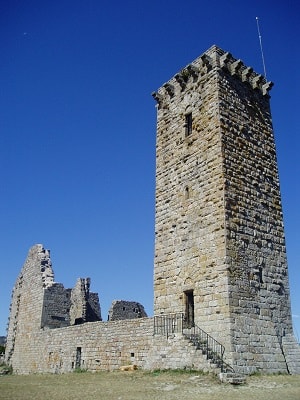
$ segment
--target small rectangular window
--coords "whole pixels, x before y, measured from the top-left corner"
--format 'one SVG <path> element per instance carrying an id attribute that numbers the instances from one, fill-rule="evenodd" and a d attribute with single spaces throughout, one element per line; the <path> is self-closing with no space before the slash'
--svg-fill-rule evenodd
<path id="1" fill-rule="evenodd" d="M 76 368 L 80 368 L 81 366 L 81 347 L 77 347 L 76 352 L 76 357 L 75 366 Z"/>
<path id="2" fill-rule="evenodd" d="M 185 119 L 185 136 L 187 136 L 191 135 L 192 131 L 192 113 L 188 113 L 190 114 L 186 114 Z"/>

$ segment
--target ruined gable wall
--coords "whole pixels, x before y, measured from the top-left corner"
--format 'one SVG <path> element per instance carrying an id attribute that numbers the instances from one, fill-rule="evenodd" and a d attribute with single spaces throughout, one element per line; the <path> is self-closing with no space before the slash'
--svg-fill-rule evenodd
<path id="1" fill-rule="evenodd" d="M 44 289 L 53 284 L 53 273 L 49 251 L 44 249 L 42 245 L 35 245 L 29 251 L 28 256 L 18 277 L 15 285 L 13 289 L 7 337 L 7 344 L 5 356 L 6 362 L 13 364 L 22 358 L 22 352 L 28 347 L 30 347 L 30 335 L 34 332 L 38 331 L 41 327 L 41 323 L 44 295 Z"/>

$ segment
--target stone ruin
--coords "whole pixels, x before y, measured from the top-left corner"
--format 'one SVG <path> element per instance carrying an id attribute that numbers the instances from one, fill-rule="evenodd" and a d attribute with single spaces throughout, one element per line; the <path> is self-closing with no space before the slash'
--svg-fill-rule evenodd
<path id="1" fill-rule="evenodd" d="M 108 320 L 111 321 L 128 319 L 139 318 L 143 318 L 147 317 L 147 315 L 142 304 L 132 301 L 116 300 L 114 301 L 113 301 L 111 306 L 109 312 Z"/>
<path id="2" fill-rule="evenodd" d="M 13 290 L 8 329 L 5 361 L 19 374 L 42 372 L 68 372 L 80 367 L 93 371 L 116 369 L 129 364 L 145 369 L 190 368 L 207 371 L 250 373 L 258 371 L 272 373 L 300 373 L 300 348 L 293 335 L 284 230 L 276 152 L 271 116 L 269 94 L 272 84 L 241 61 L 216 46 L 211 47 L 152 94 L 157 103 L 155 249 L 154 284 L 154 317 L 148 318 L 139 302 L 113 301 L 108 322 L 102 322 L 98 295 L 90 292 L 90 279 L 79 279 L 73 289 L 65 289 L 62 284 L 55 283 L 49 252 L 41 244 L 31 248 Z"/>
<path id="3" fill-rule="evenodd" d="M 90 278 L 78 278 L 74 288 L 70 289 L 64 288 L 63 284 L 55 282 L 54 277 L 54 273 L 50 257 L 50 251 L 45 249 L 40 243 L 31 249 L 24 265 L 30 267 L 35 261 L 32 255 L 38 252 L 40 259 L 41 285 L 43 288 L 43 295 L 41 325 L 41 329 L 53 329 L 82 324 L 88 322 L 102 321 L 101 310 L 98 293 L 94 293 L 90 292 Z M 143 307 L 139 302 L 114 300 L 109 311 L 109 321 L 148 317 Z M 18 277 L 16 288 L 22 287 L 23 274 Z"/>

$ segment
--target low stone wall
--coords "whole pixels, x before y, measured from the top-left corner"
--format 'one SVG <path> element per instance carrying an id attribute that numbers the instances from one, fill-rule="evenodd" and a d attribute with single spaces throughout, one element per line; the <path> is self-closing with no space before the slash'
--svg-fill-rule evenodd
<path id="1" fill-rule="evenodd" d="M 108 322 L 93 322 L 80 325 L 63 328 L 42 330 L 32 333 L 30 342 L 18 344 L 18 357 L 14 357 L 13 362 L 14 372 L 18 374 L 41 373 L 49 372 L 52 373 L 60 373 L 69 372 L 77 368 L 87 369 L 91 371 L 110 370 L 118 369 L 123 365 L 133 364 L 139 367 L 143 366 L 148 355 L 153 337 L 153 319 L 149 318 Z"/>
<path id="2" fill-rule="evenodd" d="M 110 371 L 119 369 L 123 366 L 134 365 L 144 370 L 165 369 L 178 369 L 189 368 L 206 371 L 215 371 L 216 367 L 210 363 L 202 353 L 198 350 L 181 334 L 175 334 L 168 337 L 163 335 L 154 335 L 153 326 L 153 318 L 143 318 L 139 319 L 125 320 L 107 322 L 94 322 L 62 328 L 42 330 L 33 333 L 28 340 L 18 344 L 18 351 L 14 353 L 13 362 L 14 373 L 19 374 L 42 373 L 68 373 L 80 368 L 95 372 L 103 370 Z"/>

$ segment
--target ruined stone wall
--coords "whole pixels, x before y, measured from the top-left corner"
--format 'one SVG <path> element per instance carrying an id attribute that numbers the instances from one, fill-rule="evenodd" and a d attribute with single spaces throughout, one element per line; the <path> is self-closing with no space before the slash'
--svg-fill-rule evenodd
<path id="1" fill-rule="evenodd" d="M 70 324 L 70 319 L 69 312 L 71 305 L 71 290 L 65 289 L 61 283 L 54 283 L 44 290 L 43 307 L 41 323 L 41 327 L 43 328 L 47 327 L 52 329 L 71 325 Z"/>
<path id="2" fill-rule="evenodd" d="M 109 321 L 129 319 L 139 318 L 143 318 L 147 317 L 147 315 L 145 311 L 143 306 L 140 303 L 132 301 L 116 300 L 114 301 L 113 301 L 109 311 Z"/>
<path id="3" fill-rule="evenodd" d="M 17 359 L 22 358 L 22 349 L 30 348 L 32 346 L 31 339 L 31 333 L 41 329 L 41 319 L 43 307 L 44 295 L 44 289 L 52 285 L 53 281 L 53 273 L 49 251 L 44 249 L 42 245 L 36 245 L 30 249 L 25 263 L 17 279 L 13 289 L 10 312 L 7 336 L 7 343 L 5 355 L 6 361 L 13 365 Z"/>
<path id="4" fill-rule="evenodd" d="M 70 324 L 75 325 L 80 324 L 86 322 L 90 322 L 97 321 L 101 320 L 101 313 L 98 294 L 92 293 L 91 294 L 89 290 L 90 286 L 90 279 L 79 278 L 76 283 L 75 287 L 71 291 L 71 304 L 69 312 L 70 316 Z"/>
<path id="5" fill-rule="evenodd" d="M 88 300 L 87 321 L 93 322 L 91 321 L 100 321 L 102 320 L 100 302 L 98 293 L 91 293 L 90 291 L 89 295 Z"/>
<path id="6" fill-rule="evenodd" d="M 186 367 L 210 370 L 214 369 L 206 359 L 206 357 L 181 334 L 168 336 L 161 335 L 154 335 L 154 318 L 141 318 L 145 312 L 143 306 L 136 302 L 116 302 L 115 317 L 131 316 L 133 319 L 104 322 L 84 322 L 88 315 L 85 299 L 96 302 L 99 296 L 89 295 L 89 280 L 79 279 L 74 289 L 64 289 L 63 285 L 55 283 L 49 252 L 40 245 L 31 247 L 26 261 L 17 280 L 13 293 L 11 315 L 7 341 L 8 345 L 4 360 L 13 367 L 14 373 L 18 374 L 41 373 L 59 373 L 70 372 L 78 368 L 86 369 L 90 371 L 113 370 L 129 364 L 145 369 L 162 368 L 182 368 Z M 72 313 L 68 314 L 68 308 L 73 302 L 77 305 L 75 309 L 79 312 L 81 323 L 63 327 L 68 322 L 68 318 L 74 318 L 74 324 L 76 319 Z M 94 304 L 96 311 L 98 304 Z"/>
<path id="7" fill-rule="evenodd" d="M 49 251 L 44 249 L 42 245 L 39 244 L 32 247 L 29 251 L 28 256 L 14 286 L 12 296 L 8 329 L 6 354 L 5 355 L 7 362 L 14 365 L 16 359 L 22 358 L 21 351 L 32 345 L 31 338 L 32 333 L 41 329 L 52 329 L 59 328 L 82 322 L 101 320 L 101 316 L 98 295 L 89 292 L 89 287 L 90 283 L 89 279 L 80 279 L 74 289 L 65 289 L 62 284 L 54 282 L 54 275 Z"/>

